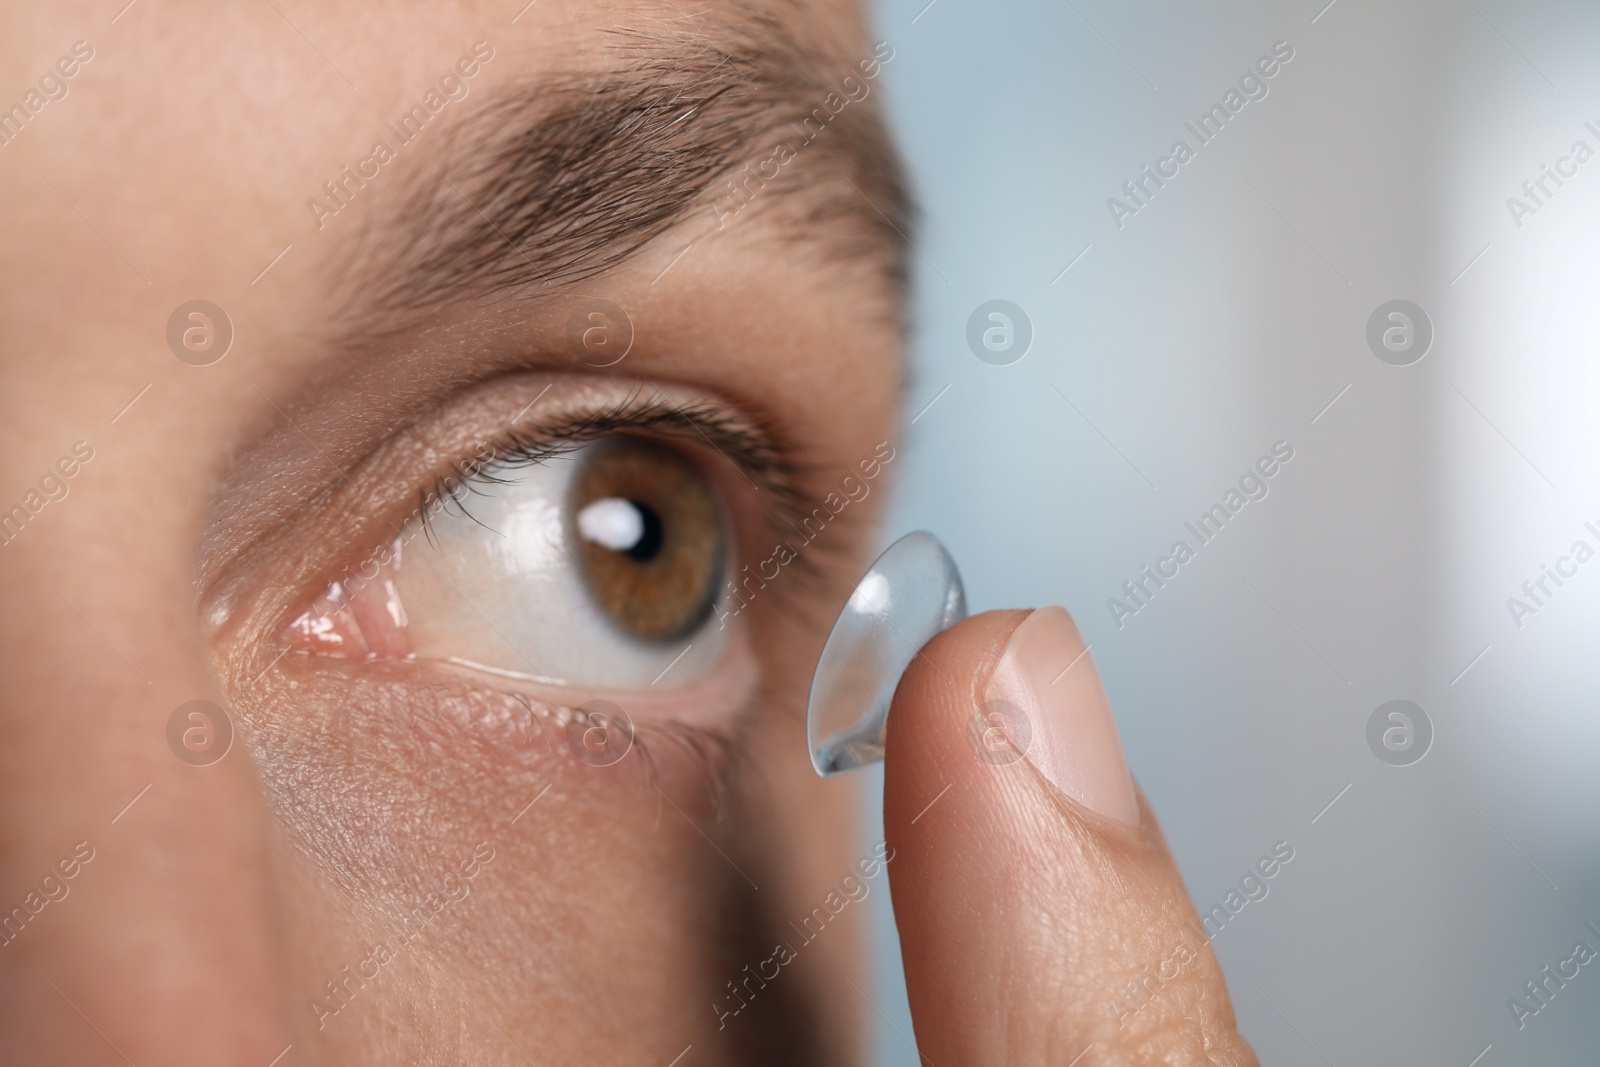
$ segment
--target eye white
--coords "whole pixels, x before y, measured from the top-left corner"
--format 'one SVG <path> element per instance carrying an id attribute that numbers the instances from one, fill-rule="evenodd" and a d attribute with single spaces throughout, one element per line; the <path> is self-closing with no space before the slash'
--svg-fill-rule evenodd
<path id="1" fill-rule="evenodd" d="M 673 643 L 644 642 L 623 632 L 589 592 L 575 542 L 580 539 L 620 552 L 635 547 L 648 535 L 648 517 L 624 498 L 603 498 L 587 504 L 573 516 L 568 510 L 570 485 L 592 446 L 585 446 L 552 461 L 494 472 L 501 481 L 478 486 L 461 498 L 465 509 L 447 508 L 432 516 L 429 535 L 408 542 L 395 578 L 400 600 L 405 604 L 413 649 L 419 657 L 462 661 L 566 683 L 620 689 L 647 689 L 672 670 L 663 686 L 685 684 L 712 672 L 722 656 L 728 632 L 712 617 L 695 633 Z"/>
<path id="2" fill-rule="evenodd" d="M 644 518 L 638 507 L 631 502 L 620 498 L 609 497 L 596 500 L 582 509 L 577 516 L 578 530 L 584 539 L 614 551 L 625 552 L 636 547 L 645 535 Z"/>

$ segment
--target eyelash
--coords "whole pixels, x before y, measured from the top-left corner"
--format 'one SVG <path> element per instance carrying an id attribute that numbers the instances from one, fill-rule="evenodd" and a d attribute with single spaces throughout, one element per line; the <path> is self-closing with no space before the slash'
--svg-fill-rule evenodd
<path id="1" fill-rule="evenodd" d="M 332 578 L 332 585 L 351 589 L 370 579 L 367 564 L 384 559 L 390 547 L 421 535 L 438 548 L 434 519 L 439 510 L 453 509 L 473 520 L 471 498 L 490 495 L 494 486 L 515 483 L 514 471 L 559 459 L 594 441 L 625 433 L 647 434 L 709 447 L 735 468 L 752 489 L 757 515 L 759 536 L 789 541 L 812 505 L 796 488 L 807 468 L 795 461 L 779 434 L 761 422 L 707 400 L 675 402 L 664 394 L 649 398 L 644 385 L 608 405 L 524 429 L 512 425 L 488 441 L 477 441 L 417 489 L 416 504 L 402 520 L 388 522 L 392 537 Z M 704 766 L 719 816 L 737 773 L 738 744 L 725 730 L 656 719 L 635 736 L 647 784 L 658 777 L 651 751 L 667 744 L 683 750 Z M 791 577 L 770 595 L 773 609 L 782 612 L 822 579 L 835 546 L 818 543 L 786 568 Z M 741 546 L 736 538 L 733 551 L 757 559 L 766 552 L 760 544 Z M 761 687 L 753 698 L 759 705 L 774 706 L 774 695 Z"/>
<path id="2" fill-rule="evenodd" d="M 719 823 L 731 813 L 730 800 L 734 793 L 743 753 L 733 733 L 719 728 L 696 725 L 665 719 L 633 724 L 632 746 L 640 759 L 643 787 L 659 787 L 660 777 L 653 752 L 666 745 L 674 745 L 686 752 L 705 773 L 704 780 L 712 806 L 714 822 Z M 557 732 L 563 728 L 535 709 L 532 701 L 521 693 L 507 693 L 508 697 L 522 706 L 531 722 L 541 722 L 551 748 L 563 744 Z M 411 695 L 427 691 L 449 694 L 453 687 L 444 683 L 436 682 L 411 691 Z M 770 703 L 763 694 L 758 693 L 754 701 Z"/>
<path id="3" fill-rule="evenodd" d="M 478 521 L 468 508 L 470 497 L 487 495 L 489 486 L 511 484 L 515 481 L 500 472 L 541 464 L 570 453 L 589 442 L 626 432 L 653 431 L 661 435 L 690 441 L 703 440 L 728 459 L 713 438 L 737 442 L 745 464 L 728 460 L 752 486 L 751 473 L 774 486 L 771 491 L 759 491 L 763 533 L 783 539 L 786 530 L 800 530 L 795 519 L 808 513 L 811 504 L 794 488 L 802 470 L 781 448 L 767 443 L 775 437 L 760 426 L 753 431 L 708 402 L 675 405 L 663 398 L 640 401 L 641 389 L 611 406 L 528 431 L 509 429 L 494 440 L 476 445 L 475 460 L 460 460 L 419 492 L 416 514 L 423 534 L 434 545 L 432 523 L 435 508 L 455 508 L 465 517 Z M 804 555 L 796 555 L 796 595 L 821 578 L 822 562 Z M 789 599 L 789 590 L 779 590 L 774 599 Z"/>

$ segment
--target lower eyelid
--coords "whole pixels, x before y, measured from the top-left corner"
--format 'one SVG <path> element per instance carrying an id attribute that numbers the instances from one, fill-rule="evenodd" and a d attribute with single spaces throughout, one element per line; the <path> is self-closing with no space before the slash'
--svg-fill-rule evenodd
<path id="1" fill-rule="evenodd" d="M 370 855 L 371 840 L 434 811 L 459 812 L 464 798 L 470 798 L 471 818 L 487 825 L 526 831 L 529 821 L 511 826 L 537 800 L 544 820 L 563 817 L 550 807 L 574 801 L 594 810 L 654 813 L 656 783 L 687 806 L 686 796 L 714 800 L 739 740 L 738 711 L 749 705 L 749 693 L 734 683 L 700 701 L 683 694 L 664 694 L 628 704 L 630 727 L 619 749 L 595 759 L 584 735 L 589 721 L 578 705 L 603 697 L 544 688 L 445 664 L 374 661 L 363 663 L 291 656 L 240 703 L 241 724 L 260 761 L 266 793 L 280 815 L 296 823 L 309 840 L 336 851 L 354 845 L 353 862 Z M 328 840 L 328 827 L 344 826 L 347 832 Z M 714 711 L 712 716 L 684 713 L 683 707 Z"/>
<path id="2" fill-rule="evenodd" d="M 586 686 L 555 686 L 528 674 L 483 665 L 453 657 L 430 662 L 477 676 L 504 679 L 520 693 L 547 703 L 568 705 L 594 699 L 608 700 L 639 716 L 719 725 L 731 715 L 730 706 L 741 703 L 753 688 L 754 674 L 753 656 L 740 626 L 726 645 L 716 670 L 682 687 L 672 686 L 669 667 L 658 680 L 662 688 L 616 690 Z M 391 626 L 392 616 L 362 591 L 332 613 L 318 614 L 316 607 L 291 623 L 286 640 L 291 652 L 347 660 L 415 660 L 405 629 Z"/>
<path id="3" fill-rule="evenodd" d="M 667 724 L 728 734 L 748 709 L 757 690 L 758 666 L 746 627 L 731 627 L 715 671 L 675 689 L 669 677 L 661 678 L 661 686 L 648 689 L 606 689 L 601 686 L 558 686 L 509 670 L 500 670 L 469 662 L 413 661 L 402 668 L 422 675 L 410 693 L 421 693 L 427 689 L 455 689 L 501 697 L 545 720 L 558 721 L 587 704 L 611 705 L 641 729 Z M 378 680 L 402 665 L 389 658 L 346 656 L 309 656 L 307 664 L 323 680 L 342 670 L 359 670 L 363 681 Z M 483 717 L 478 725 L 490 725 L 501 743 L 515 750 L 530 744 L 528 730 L 516 725 L 508 705 L 504 723 L 494 726 L 494 717 Z"/>
<path id="4" fill-rule="evenodd" d="M 695 451 L 624 433 L 576 446 L 568 453 L 503 468 L 491 467 L 430 498 L 445 504 L 422 508 L 423 521 L 402 523 L 393 540 L 344 572 L 322 597 L 280 631 L 279 649 L 340 659 L 448 661 L 562 687 L 615 687 L 633 693 L 715 673 L 730 620 L 746 606 L 733 588 L 743 524 L 722 485 L 726 471 L 710 471 Z M 580 505 L 614 497 L 656 520 L 658 553 L 625 559 L 621 548 L 599 549 L 580 533 Z"/>
<path id="5" fill-rule="evenodd" d="M 482 686 L 487 678 L 502 680 L 499 690 L 518 694 L 547 705 L 572 708 L 597 700 L 617 706 L 632 719 L 639 721 L 667 721 L 710 729 L 723 729 L 731 726 L 748 707 L 758 685 L 758 668 L 749 636 L 744 626 L 729 626 L 723 653 L 716 668 L 709 674 L 674 688 L 668 671 L 657 684 L 645 689 L 617 690 L 594 686 L 556 686 L 513 671 L 494 669 L 460 661 L 442 661 L 432 667 Z"/>
<path id="6" fill-rule="evenodd" d="M 737 623 L 728 626 L 721 657 L 712 672 L 679 687 L 672 683 L 670 666 L 646 689 L 614 690 L 599 686 L 554 685 L 528 674 L 452 658 L 418 663 L 418 668 L 453 675 L 464 681 L 523 696 L 549 706 L 574 707 L 591 700 L 604 700 L 643 720 L 658 719 L 711 728 L 724 728 L 740 715 L 756 688 L 758 669 L 746 627 Z M 291 651 L 315 657 L 358 662 L 416 660 L 405 627 L 404 609 L 396 596 L 389 565 L 385 564 L 372 580 L 351 591 L 337 586 L 287 627 L 280 643 Z"/>

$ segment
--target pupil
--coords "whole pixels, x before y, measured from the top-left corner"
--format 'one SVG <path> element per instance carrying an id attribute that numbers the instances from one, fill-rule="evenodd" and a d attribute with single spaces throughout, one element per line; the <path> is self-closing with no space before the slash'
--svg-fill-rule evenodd
<path id="1" fill-rule="evenodd" d="M 577 470 L 569 495 L 570 532 L 586 584 L 596 606 L 630 637 L 653 643 L 676 641 L 694 632 L 711 615 L 724 562 L 720 520 L 715 491 L 695 464 L 673 449 L 625 437 L 601 442 Z"/>
<path id="2" fill-rule="evenodd" d="M 636 500 L 627 501 L 637 512 L 642 524 L 642 528 L 634 544 L 624 550 L 629 557 L 644 563 L 655 557 L 662 547 L 664 534 L 662 523 L 657 512 L 646 503 Z"/>

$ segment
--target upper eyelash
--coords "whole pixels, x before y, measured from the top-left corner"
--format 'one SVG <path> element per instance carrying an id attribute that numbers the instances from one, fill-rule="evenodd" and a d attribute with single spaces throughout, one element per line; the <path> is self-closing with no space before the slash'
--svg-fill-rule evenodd
<path id="1" fill-rule="evenodd" d="M 436 502 L 459 510 L 463 516 L 478 521 L 466 504 L 469 496 L 484 495 L 486 486 L 510 484 L 515 480 L 499 472 L 541 464 L 575 451 L 583 445 L 622 431 L 650 430 L 692 442 L 704 441 L 730 461 L 753 486 L 752 473 L 767 486 L 757 486 L 767 530 L 773 537 L 787 538 L 786 530 L 801 531 L 797 520 L 810 512 L 812 504 L 795 487 L 803 470 L 764 426 L 750 426 L 748 418 L 732 418 L 720 408 L 704 400 L 675 405 L 663 395 L 643 400 L 643 386 L 609 406 L 527 430 L 512 428 L 480 448 L 488 449 L 493 459 L 467 474 L 457 468 L 437 477 L 430 486 L 419 491 L 418 513 L 423 534 L 436 546 L 431 518 Z M 796 553 L 797 587 L 806 587 L 819 580 L 825 568 L 811 555 Z M 713 438 L 720 438 L 740 454 L 738 462 L 727 455 Z M 785 589 L 776 596 L 787 599 Z M 823 548 L 813 555 L 828 554 Z"/>

